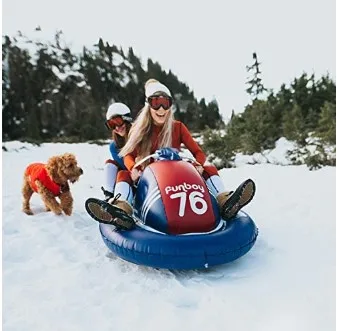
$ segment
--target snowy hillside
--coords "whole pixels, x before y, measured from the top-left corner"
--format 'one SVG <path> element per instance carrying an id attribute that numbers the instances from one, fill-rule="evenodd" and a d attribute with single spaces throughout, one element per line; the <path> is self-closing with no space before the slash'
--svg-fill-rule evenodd
<path id="1" fill-rule="evenodd" d="M 203 271 L 179 271 L 157 270 L 128 263 L 117 258 L 108 251 L 99 235 L 98 224 L 87 216 L 83 202 L 89 197 L 101 197 L 100 187 L 103 182 L 103 164 L 108 155 L 108 147 L 88 144 L 44 144 L 39 147 L 26 143 L 10 142 L 3 144 L 7 150 L 2 152 L 3 164 L 3 331 L 10 331 L 88 331 L 131 330 L 158 331 L 174 330 L 213 331 L 217 330 L 246 331 L 298 331 L 335 330 L 335 239 L 336 227 L 335 223 L 336 179 L 335 168 L 326 167 L 316 171 L 309 171 L 306 166 L 286 166 L 266 164 L 250 165 L 240 164 L 239 168 L 223 169 L 220 173 L 226 186 L 232 190 L 245 179 L 251 177 L 257 184 L 256 198 L 245 209 L 259 227 L 259 236 L 255 245 L 249 253 L 240 259 L 229 264 Z M 45 162 L 50 156 L 66 152 L 74 152 L 85 174 L 71 188 L 75 201 L 72 217 L 54 215 L 46 212 L 38 195 L 33 196 L 32 203 L 33 217 L 21 213 L 21 188 L 23 171 L 29 163 L 38 161 Z"/>

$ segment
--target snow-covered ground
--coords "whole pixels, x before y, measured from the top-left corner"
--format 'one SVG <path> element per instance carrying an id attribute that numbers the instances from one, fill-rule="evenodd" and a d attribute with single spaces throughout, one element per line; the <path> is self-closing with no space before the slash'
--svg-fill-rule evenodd
<path id="1" fill-rule="evenodd" d="M 267 164 L 249 165 L 242 164 L 237 168 L 220 170 L 220 174 L 229 189 L 235 188 L 240 182 L 249 177 L 257 183 L 256 197 L 245 209 L 259 226 L 259 236 L 255 245 L 249 253 L 238 260 L 231 263 L 204 271 L 179 271 L 157 270 L 128 263 L 109 253 L 100 236 L 97 223 L 88 218 L 84 208 L 84 201 L 89 197 L 101 197 L 100 187 L 103 182 L 103 164 L 108 155 L 108 147 L 88 144 L 44 144 L 39 147 L 17 142 L 4 143 L 8 151 L 3 152 L 3 331 L 52 331 L 169 330 L 207 330 L 302 331 L 335 330 L 335 304 L 336 284 L 335 252 L 336 216 L 335 212 L 336 194 L 335 189 L 336 177 L 335 168 L 327 167 L 311 172 L 306 166 L 284 166 Z M 73 216 L 58 216 L 45 212 L 39 196 L 34 194 L 32 202 L 33 217 L 21 213 L 21 194 L 22 176 L 24 169 L 29 163 L 39 161 L 45 162 L 51 155 L 74 152 L 85 173 L 71 188 L 75 200 Z"/>

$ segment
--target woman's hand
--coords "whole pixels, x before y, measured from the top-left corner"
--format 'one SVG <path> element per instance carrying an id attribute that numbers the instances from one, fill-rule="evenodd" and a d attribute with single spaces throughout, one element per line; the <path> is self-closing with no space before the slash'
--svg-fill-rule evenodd
<path id="1" fill-rule="evenodd" d="M 204 168 L 200 165 L 195 165 L 196 170 L 198 171 L 201 176 L 204 170 Z"/>
<path id="2" fill-rule="evenodd" d="M 131 171 L 131 177 L 134 183 L 135 182 L 138 180 L 142 173 L 143 172 L 135 168 L 134 167 Z"/>

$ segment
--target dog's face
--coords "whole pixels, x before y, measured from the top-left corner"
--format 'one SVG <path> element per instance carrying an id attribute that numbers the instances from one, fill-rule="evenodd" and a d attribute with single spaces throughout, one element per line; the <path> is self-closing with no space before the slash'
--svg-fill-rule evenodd
<path id="1" fill-rule="evenodd" d="M 60 170 L 68 180 L 72 183 L 73 183 L 79 179 L 80 175 L 84 174 L 83 173 L 83 170 L 77 165 L 77 161 L 74 155 L 69 153 L 63 154 L 65 155 L 60 156 L 60 164 L 61 162 Z"/>
<path id="2" fill-rule="evenodd" d="M 57 182 L 62 183 L 66 183 L 68 180 L 72 183 L 76 182 L 83 173 L 83 170 L 78 166 L 77 161 L 74 155 L 70 153 L 66 153 L 59 156 L 55 156 L 49 159 L 46 167 L 52 178 Z"/>

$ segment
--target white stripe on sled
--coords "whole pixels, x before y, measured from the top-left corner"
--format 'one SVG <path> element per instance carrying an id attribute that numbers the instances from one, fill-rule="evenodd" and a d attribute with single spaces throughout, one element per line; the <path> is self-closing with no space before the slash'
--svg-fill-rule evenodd
<path id="1" fill-rule="evenodd" d="M 145 209 L 146 211 L 147 207 L 151 201 L 159 192 L 160 195 L 160 192 L 158 188 L 156 188 L 152 190 L 148 195 L 144 201 L 143 206 L 141 210 L 141 218 L 144 219 Z"/>
<path id="2" fill-rule="evenodd" d="M 143 221 L 145 222 L 147 215 L 150 209 L 156 201 L 160 199 L 161 197 L 160 192 L 158 192 L 158 193 L 149 204 L 144 213 Z"/>

